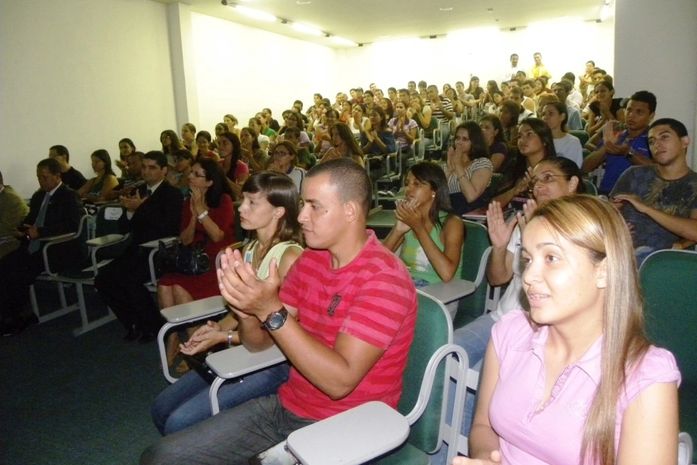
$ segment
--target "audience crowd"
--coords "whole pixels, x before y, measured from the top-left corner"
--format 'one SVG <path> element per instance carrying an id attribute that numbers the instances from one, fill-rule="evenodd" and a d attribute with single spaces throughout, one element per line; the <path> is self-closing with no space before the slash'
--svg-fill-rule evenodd
<path id="1" fill-rule="evenodd" d="M 165 438 L 143 453 L 142 463 L 187 463 L 206 454 L 209 463 L 243 463 L 300 427 L 374 398 L 396 405 L 415 318 L 415 288 L 460 277 L 466 238 L 458 217 L 473 213 L 485 214 L 492 248 L 486 274 L 491 286 L 508 286 L 496 310 L 455 331 L 455 341 L 467 349 L 472 366 L 486 359 L 476 413 L 469 397 L 464 432 L 471 435 L 471 454 L 482 462 L 458 458 L 459 463 L 561 463 L 572 455 L 593 457 L 593 463 L 623 462 L 648 433 L 639 423 L 656 423 L 673 433 L 674 392 L 680 376 L 670 353 L 649 345 L 643 334 L 636 268 L 653 250 L 693 247 L 697 241 L 697 174 L 687 166 L 688 133 L 683 123 L 667 117 L 653 121 L 658 103 L 651 91 L 639 90 L 626 97 L 616 96 L 612 77 L 589 60 L 579 79 L 570 71 L 555 80 L 537 52 L 531 69 L 523 70 L 515 53 L 505 71 L 481 87 L 479 77 L 438 86 L 421 81 L 383 90 L 372 84 L 337 93 L 333 101 L 317 93 L 307 111 L 299 99 L 277 119 L 264 107 L 243 126 L 233 114 L 225 114 L 210 133 L 187 121 L 179 133 L 169 128 L 160 133 L 161 148 L 143 153 L 129 137 L 118 141 L 119 156 L 113 161 L 105 148 L 90 154 L 94 175 L 86 177 L 71 165 L 69 149 L 55 144 L 37 166 L 38 189 L 27 206 L 0 175 L 0 299 L 2 334 L 17 334 L 36 319 L 26 312 L 29 287 L 45 268 L 42 238 L 77 231 L 83 206 L 119 205 L 123 213 L 117 218 L 132 240 L 124 253 L 99 270 L 95 282 L 96 291 L 123 324 L 127 340 L 152 341 L 163 321 L 146 285 L 152 275 L 144 242 L 175 236 L 183 246 L 198 245 L 213 261 L 219 253 L 221 267 L 196 276 L 173 271 L 160 278 L 157 293 L 160 309 L 222 293 L 233 309 L 225 318 L 169 337 L 169 361 L 237 343 L 257 350 L 277 343 L 290 362 L 223 390 L 225 412 L 210 419 L 206 381 L 193 371 L 161 394 L 153 407 L 153 419 Z M 589 371 L 589 377 L 569 376 L 582 392 L 580 419 L 545 444 L 516 435 L 516 415 L 524 416 L 534 435 L 552 434 L 564 403 L 576 401 L 555 393 L 568 365 Z M 382 243 L 365 227 L 376 187 L 395 204 L 395 224 Z M 74 243 L 51 249 L 56 271 L 83 263 Z M 227 248 L 243 235 L 238 226 L 252 234 L 241 253 Z M 626 323 L 609 314 L 613 305 L 625 306 Z M 666 452 L 674 439 L 665 435 L 654 449 Z M 547 355 L 520 356 L 522 344 Z M 652 401 L 667 412 L 661 419 L 646 405 Z M 610 369 L 627 370 L 627 379 L 610 376 Z M 540 402 L 530 410 L 523 400 L 526 394 Z M 634 397 L 617 394 L 622 386 L 632 387 Z M 617 418 L 602 411 L 618 403 Z M 613 361 L 601 364 L 590 359 L 601 354 Z M 572 321 L 583 327 L 574 338 Z M 660 368 L 647 375 L 647 364 Z"/>

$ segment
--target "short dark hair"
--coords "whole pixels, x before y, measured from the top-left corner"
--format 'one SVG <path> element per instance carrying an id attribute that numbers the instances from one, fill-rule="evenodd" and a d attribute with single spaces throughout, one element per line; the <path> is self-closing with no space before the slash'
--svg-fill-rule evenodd
<path id="1" fill-rule="evenodd" d="M 562 77 L 562 80 L 567 79 L 565 80 L 569 80 L 572 84 L 574 83 L 576 78 L 574 73 L 570 72 L 566 72 Z"/>
<path id="2" fill-rule="evenodd" d="M 681 122 L 675 119 L 671 118 L 661 118 L 649 124 L 649 130 L 657 126 L 662 125 L 666 125 L 670 127 L 679 137 L 688 137 L 688 132 L 686 126 Z"/>
<path id="3" fill-rule="evenodd" d="M 307 173 L 307 177 L 311 177 L 318 176 L 322 174 L 328 174 L 330 179 L 331 184 L 337 186 L 337 191 L 340 197 L 343 202 L 354 201 L 358 202 L 362 208 L 366 219 L 370 210 L 370 206 L 372 197 L 372 188 L 371 181 L 365 169 L 353 160 L 346 158 L 340 158 L 317 164 Z"/>
<path id="4" fill-rule="evenodd" d="M 49 151 L 54 151 L 57 155 L 65 157 L 67 162 L 69 162 L 70 155 L 68 150 L 66 146 L 60 145 L 54 145 L 50 147 Z"/>
<path id="5" fill-rule="evenodd" d="M 50 158 L 46 158 L 38 162 L 37 166 L 37 170 L 40 169 L 46 168 L 51 174 L 56 175 L 60 175 L 61 173 L 60 164 L 54 159 Z"/>
<path id="6" fill-rule="evenodd" d="M 638 91 L 631 95 L 629 100 L 632 100 L 647 103 L 649 107 L 651 113 L 655 112 L 657 105 L 657 101 L 656 96 L 652 93 L 646 90 Z"/>
<path id="7" fill-rule="evenodd" d="M 168 164 L 167 156 L 161 151 L 153 150 L 155 151 L 150 151 L 146 153 L 143 157 L 143 159 L 153 160 L 162 168 L 167 168 Z"/>
<path id="8" fill-rule="evenodd" d="M 208 131 L 202 130 L 196 134 L 195 140 L 196 140 L 200 137 L 202 137 L 206 139 L 208 143 L 212 142 L 212 138 L 211 134 Z"/>

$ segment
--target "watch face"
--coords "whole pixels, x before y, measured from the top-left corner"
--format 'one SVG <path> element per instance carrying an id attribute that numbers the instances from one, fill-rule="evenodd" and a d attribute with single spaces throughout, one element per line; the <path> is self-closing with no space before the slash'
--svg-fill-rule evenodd
<path id="1" fill-rule="evenodd" d="M 264 324 L 267 329 L 271 331 L 276 330 L 283 326 L 286 320 L 287 316 L 287 311 L 284 309 L 270 314 Z"/>

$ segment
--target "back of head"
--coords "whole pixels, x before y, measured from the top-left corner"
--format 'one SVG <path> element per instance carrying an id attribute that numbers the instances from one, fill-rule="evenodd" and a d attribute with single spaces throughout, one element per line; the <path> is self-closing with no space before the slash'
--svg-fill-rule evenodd
<path id="1" fill-rule="evenodd" d="M 369 177 L 364 168 L 348 158 L 341 158 L 332 160 L 315 165 L 307 174 L 308 178 L 315 177 L 324 174 L 328 174 L 330 183 L 335 186 L 342 202 L 355 201 L 363 210 L 365 219 L 367 219 L 372 198 L 372 185 Z"/>
<path id="2" fill-rule="evenodd" d="M 279 219 L 275 239 L 279 241 L 285 241 L 292 240 L 301 244 L 300 226 L 298 221 L 299 207 L 299 196 L 298 191 L 293 181 L 287 175 L 269 171 L 261 171 L 252 175 L 247 179 L 242 188 L 242 193 L 263 193 L 270 204 L 275 207 L 282 207 L 285 211 L 283 217 Z"/>

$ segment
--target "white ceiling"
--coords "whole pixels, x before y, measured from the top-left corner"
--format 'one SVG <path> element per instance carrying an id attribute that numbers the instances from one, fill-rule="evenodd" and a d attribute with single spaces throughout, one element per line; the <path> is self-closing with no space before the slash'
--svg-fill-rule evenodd
<path id="1" fill-rule="evenodd" d="M 440 35 L 459 29 L 485 26 L 503 28 L 523 27 L 532 22 L 564 17 L 573 17 L 591 21 L 599 19 L 603 0 L 227 0 L 232 4 L 236 3 L 273 14 L 288 21 L 311 24 L 330 34 L 346 38 L 358 43 L 369 43 L 388 38 L 417 37 Z M 293 30 L 288 24 L 268 23 L 248 18 L 232 8 L 224 6 L 220 0 L 179 0 L 179 2 L 190 6 L 192 11 L 228 20 L 258 28 L 327 45 L 332 45 L 326 37 L 316 38 Z M 165 3 L 176 3 L 177 0 L 156 0 Z"/>

